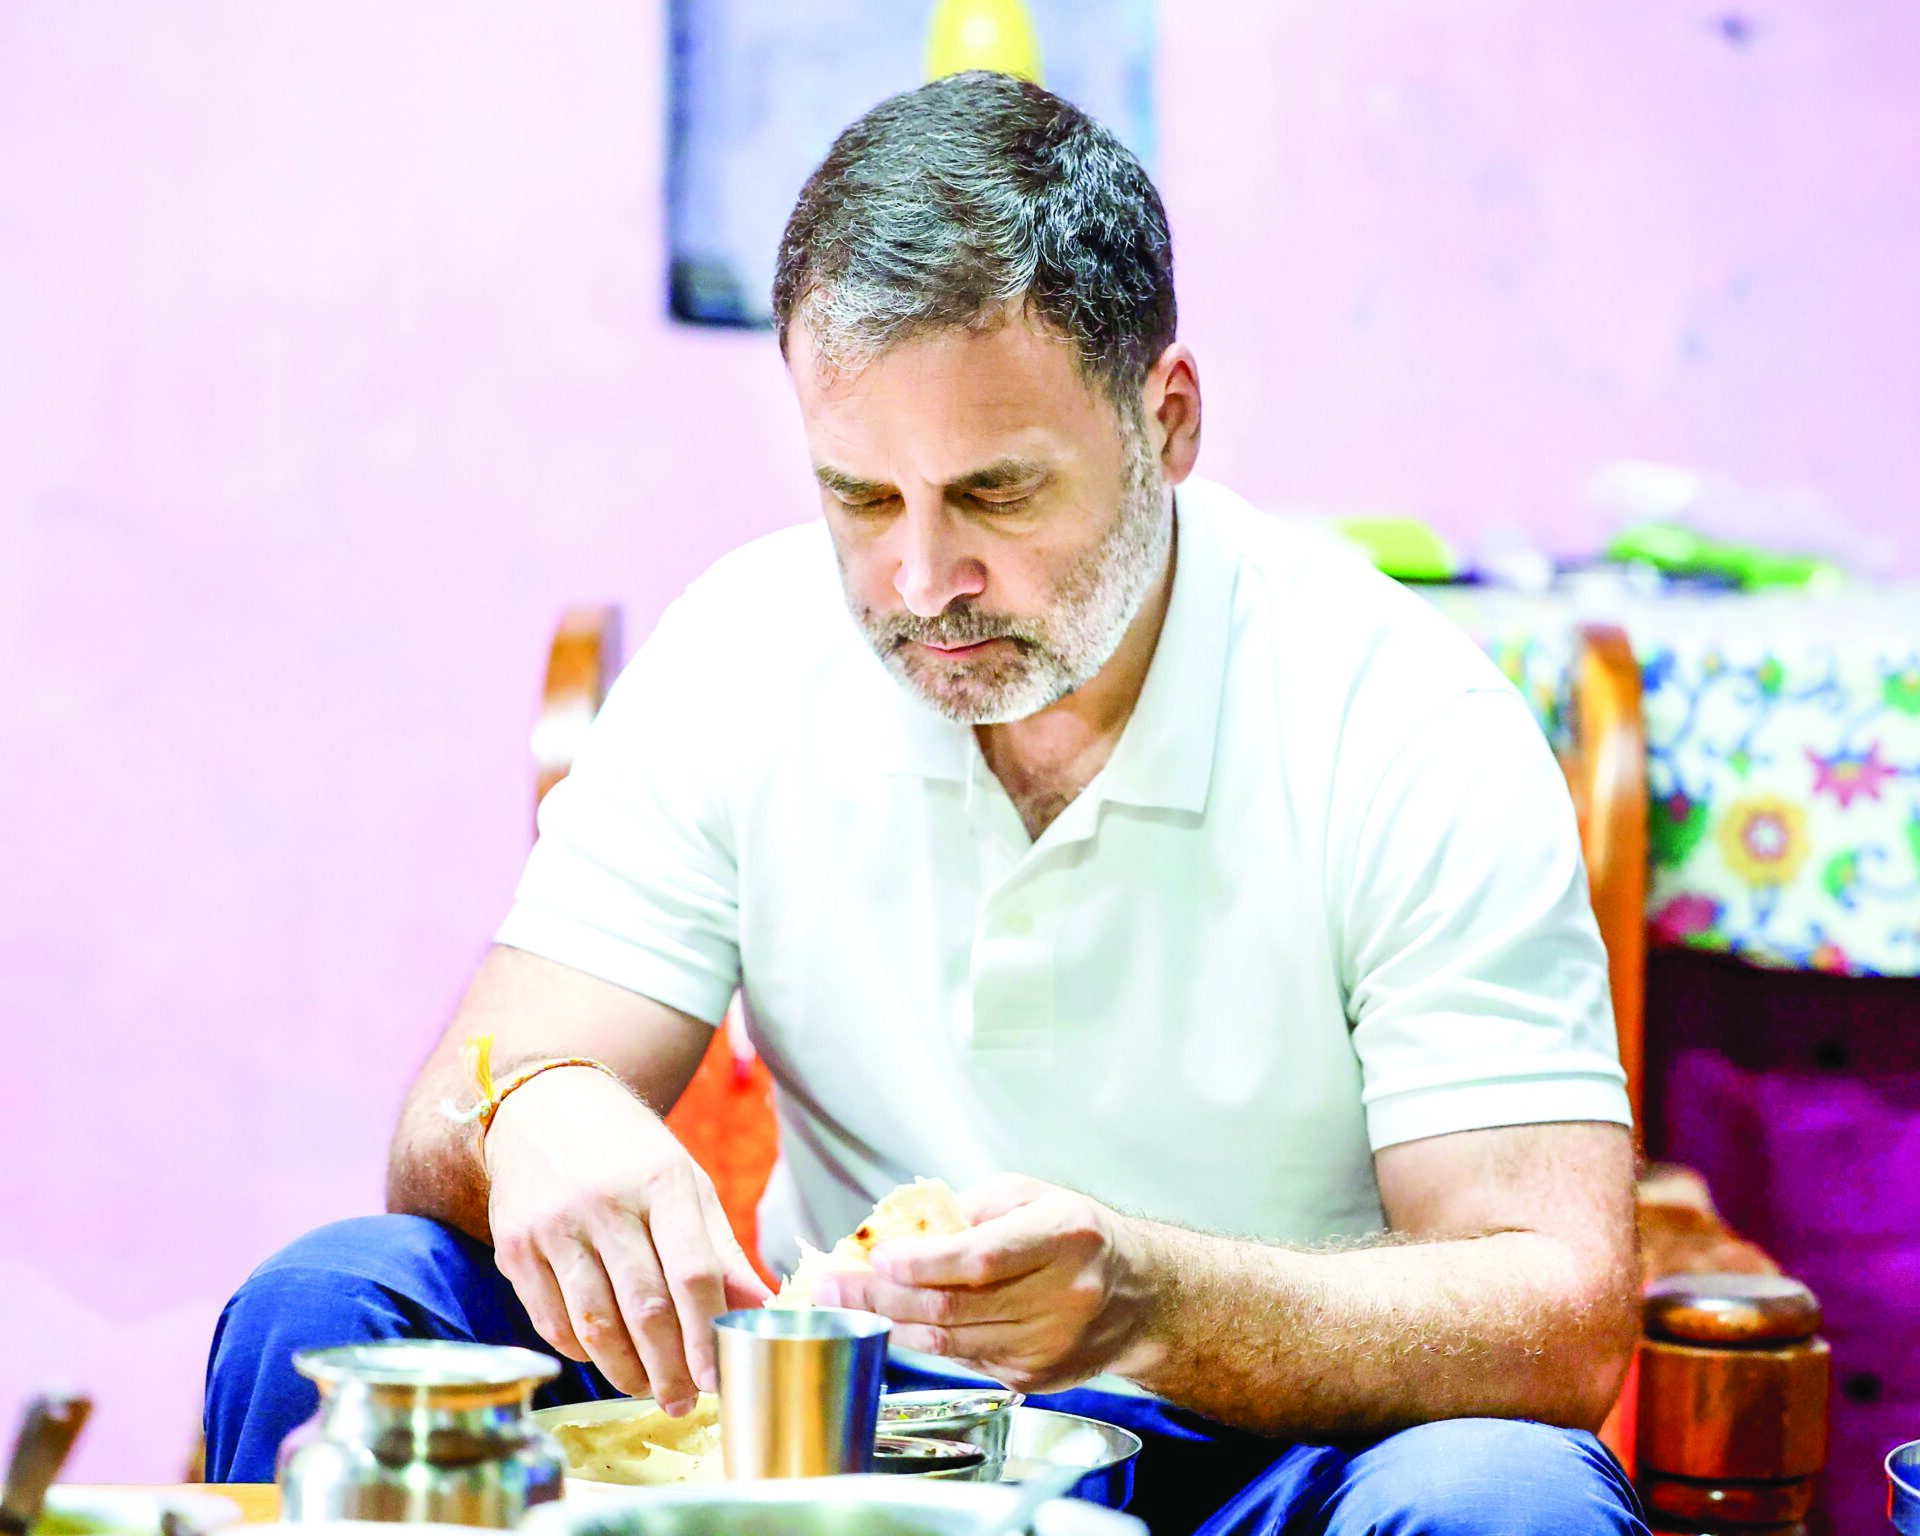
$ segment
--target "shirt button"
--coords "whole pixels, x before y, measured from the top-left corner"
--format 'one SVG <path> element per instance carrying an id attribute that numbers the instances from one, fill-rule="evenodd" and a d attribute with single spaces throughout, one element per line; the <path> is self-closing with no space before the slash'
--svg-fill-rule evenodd
<path id="1" fill-rule="evenodd" d="M 1032 932 L 1033 922 L 1031 917 L 1027 912 L 1017 910 L 1006 914 L 1005 925 L 1007 932 L 1016 937 L 1026 937 Z"/>

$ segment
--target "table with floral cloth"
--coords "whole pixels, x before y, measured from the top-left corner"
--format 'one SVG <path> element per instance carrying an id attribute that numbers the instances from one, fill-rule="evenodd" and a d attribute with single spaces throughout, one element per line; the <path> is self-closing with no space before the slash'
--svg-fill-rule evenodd
<path id="1" fill-rule="evenodd" d="M 1650 806 L 1649 922 L 1653 943 L 1722 952 L 1758 965 L 1851 975 L 1920 976 L 1920 585 L 1857 587 L 1822 596 L 1801 592 L 1634 591 L 1619 579 L 1586 579 L 1544 596 L 1473 586 L 1420 589 L 1468 630 L 1524 692 L 1551 736 L 1564 732 L 1575 626 L 1593 621 L 1618 624 L 1642 666 Z"/>

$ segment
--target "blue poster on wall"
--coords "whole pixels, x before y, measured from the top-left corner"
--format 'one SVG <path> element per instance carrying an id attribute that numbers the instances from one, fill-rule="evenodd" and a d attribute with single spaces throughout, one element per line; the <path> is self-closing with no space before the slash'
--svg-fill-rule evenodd
<path id="1" fill-rule="evenodd" d="M 933 75 L 967 67 L 1001 67 L 1037 79 L 1105 123 L 1152 169 L 1152 0 L 795 0 L 670 0 L 668 216 L 670 311 L 678 319 L 709 324 L 764 325 L 771 319 L 770 293 L 778 238 L 802 184 L 842 128 L 874 104 Z"/>

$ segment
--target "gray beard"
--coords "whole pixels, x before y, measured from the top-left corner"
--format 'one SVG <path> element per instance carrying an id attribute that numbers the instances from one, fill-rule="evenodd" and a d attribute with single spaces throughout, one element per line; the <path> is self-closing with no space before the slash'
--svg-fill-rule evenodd
<path id="1" fill-rule="evenodd" d="M 1047 613 L 1033 618 L 1014 618 L 982 612 L 963 599 L 931 619 L 905 614 L 882 616 L 848 598 L 851 613 L 880 660 L 913 697 L 959 725 L 994 725 L 1024 719 L 1049 707 L 1089 682 L 1110 661 L 1165 566 L 1173 532 L 1166 487 L 1142 431 L 1133 435 L 1123 500 L 1103 540 L 1056 583 Z M 996 638 L 1009 640 L 1012 648 L 983 659 L 945 661 L 913 644 L 961 647 Z"/>

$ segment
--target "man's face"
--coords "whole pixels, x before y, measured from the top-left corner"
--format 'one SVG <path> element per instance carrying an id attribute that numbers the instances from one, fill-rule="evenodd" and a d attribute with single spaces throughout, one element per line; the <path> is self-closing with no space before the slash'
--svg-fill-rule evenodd
<path id="1" fill-rule="evenodd" d="M 899 345 L 858 369 L 822 375 L 804 323 L 795 321 L 789 347 L 793 378 L 850 609 L 881 660 L 915 695 L 953 721 L 979 725 L 1019 720 L 1046 708 L 1090 680 L 1113 654 L 1166 560 L 1171 527 L 1166 484 L 1143 427 L 1122 423 L 1112 404 L 1084 381 L 1065 342 L 1016 315 L 992 330 L 944 330 Z"/>

